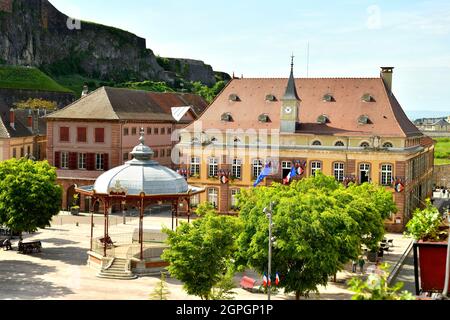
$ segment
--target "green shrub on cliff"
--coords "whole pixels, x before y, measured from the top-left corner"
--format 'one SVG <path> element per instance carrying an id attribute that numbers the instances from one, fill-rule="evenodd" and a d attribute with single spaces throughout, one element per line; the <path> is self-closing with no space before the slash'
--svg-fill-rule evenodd
<path id="1" fill-rule="evenodd" d="M 29 67 L 9 66 L 0 66 L 0 88 L 17 89 L 23 89 L 44 91 L 59 92 L 66 92 L 71 93 L 72 91 L 62 86 L 56 82 L 51 78 L 36 68 Z"/>

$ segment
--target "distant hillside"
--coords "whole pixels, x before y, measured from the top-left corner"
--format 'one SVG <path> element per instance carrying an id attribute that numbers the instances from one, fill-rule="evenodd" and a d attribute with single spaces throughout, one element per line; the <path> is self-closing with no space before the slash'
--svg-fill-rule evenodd
<path id="1" fill-rule="evenodd" d="M 0 0 L 0 64 L 35 66 L 53 77 L 59 77 L 72 82 L 75 86 L 77 78 L 93 79 L 99 82 L 110 82 L 119 83 L 124 82 L 163 81 L 176 88 L 182 81 L 194 82 L 199 81 L 209 86 L 213 86 L 217 81 L 213 68 L 200 61 L 185 59 L 174 59 L 158 61 L 152 50 L 146 47 L 146 40 L 126 31 L 90 22 L 82 21 L 78 29 L 76 25 L 68 28 L 68 17 L 59 11 L 47 0 Z M 162 62 L 170 61 L 165 66 Z"/>
<path id="2" fill-rule="evenodd" d="M 9 89 L 20 89 L 67 93 L 73 93 L 72 91 L 62 86 L 38 69 L 30 67 L 10 66 L 0 66 L 0 88 Z"/>

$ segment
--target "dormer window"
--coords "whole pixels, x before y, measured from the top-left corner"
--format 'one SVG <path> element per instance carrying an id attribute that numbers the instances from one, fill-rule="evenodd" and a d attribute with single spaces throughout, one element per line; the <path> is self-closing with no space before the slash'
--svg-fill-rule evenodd
<path id="1" fill-rule="evenodd" d="M 368 102 L 368 103 L 372 102 L 376 102 L 374 97 L 370 94 L 364 94 L 362 98 L 363 103 L 364 102 Z"/>
<path id="2" fill-rule="evenodd" d="M 393 148 L 393 144 L 389 142 L 383 144 L 383 148 Z"/>
<path id="3" fill-rule="evenodd" d="M 335 143 L 335 146 L 338 147 L 344 147 L 345 146 L 344 142 L 340 141 L 339 141 Z"/>
<path id="4" fill-rule="evenodd" d="M 321 124 L 325 124 L 330 122 L 328 116 L 326 115 L 322 115 L 318 117 L 317 122 L 317 123 Z"/>
<path id="5" fill-rule="evenodd" d="M 221 120 L 227 122 L 232 122 L 233 120 L 231 113 L 224 113 L 223 115 L 222 113 Z"/>
<path id="6" fill-rule="evenodd" d="M 323 101 L 326 102 L 334 102 L 336 101 L 332 95 L 331 94 L 327 94 L 323 97 Z"/>
<path id="7" fill-rule="evenodd" d="M 258 118 L 259 122 L 264 123 L 269 123 L 270 121 L 269 115 L 267 114 L 261 114 Z"/>
<path id="8" fill-rule="evenodd" d="M 266 95 L 266 99 L 264 100 L 268 101 L 273 102 L 277 101 L 276 97 L 272 94 L 268 94 L 270 95 Z"/>
<path id="9" fill-rule="evenodd" d="M 371 123 L 370 119 L 367 115 L 363 115 L 359 117 L 358 122 L 360 125 L 364 125 L 369 124 Z"/>
<path id="10" fill-rule="evenodd" d="M 313 142 L 312 145 L 315 146 L 322 146 L 322 143 L 319 141 L 317 140 Z"/>
<path id="11" fill-rule="evenodd" d="M 229 96 L 229 100 L 235 102 L 241 101 L 240 100 L 240 99 L 238 95 L 236 94 L 232 94 Z"/>

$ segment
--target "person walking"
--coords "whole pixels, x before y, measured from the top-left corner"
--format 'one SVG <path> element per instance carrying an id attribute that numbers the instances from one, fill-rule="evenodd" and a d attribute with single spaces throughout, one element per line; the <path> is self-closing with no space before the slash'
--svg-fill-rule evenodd
<path id="1" fill-rule="evenodd" d="M 359 265 L 361 274 L 365 274 L 364 273 L 365 259 L 361 256 L 359 259 Z"/>
<path id="2" fill-rule="evenodd" d="M 358 262 L 356 260 L 352 260 L 352 273 L 356 273 L 357 271 Z"/>

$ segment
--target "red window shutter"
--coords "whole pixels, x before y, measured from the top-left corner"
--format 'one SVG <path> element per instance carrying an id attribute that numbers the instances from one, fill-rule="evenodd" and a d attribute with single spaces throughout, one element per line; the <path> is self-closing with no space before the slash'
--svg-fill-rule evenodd
<path id="1" fill-rule="evenodd" d="M 108 171 L 109 169 L 109 154 L 104 154 L 103 157 L 103 163 L 104 171 Z"/>
<path id="2" fill-rule="evenodd" d="M 61 164 L 61 152 L 55 152 L 54 165 L 56 168 L 60 168 Z"/>
<path id="3" fill-rule="evenodd" d="M 105 141 L 104 136 L 104 132 L 105 132 L 104 128 L 96 128 L 95 131 L 95 142 L 98 143 L 104 143 Z"/>
<path id="4" fill-rule="evenodd" d="M 94 171 L 95 169 L 95 154 L 91 153 L 89 153 L 88 152 L 86 161 L 87 166 L 87 170 L 90 171 Z"/>
<path id="5" fill-rule="evenodd" d="M 69 153 L 69 169 L 72 170 L 76 170 L 77 168 L 77 155 L 79 154 L 75 153 L 71 153 L 73 152 Z"/>
<path id="6" fill-rule="evenodd" d="M 64 142 L 68 142 L 70 141 L 69 138 L 70 132 L 69 127 L 60 127 L 60 141 Z"/>
<path id="7" fill-rule="evenodd" d="M 77 128 L 77 141 L 80 142 L 87 142 L 87 128 Z"/>

